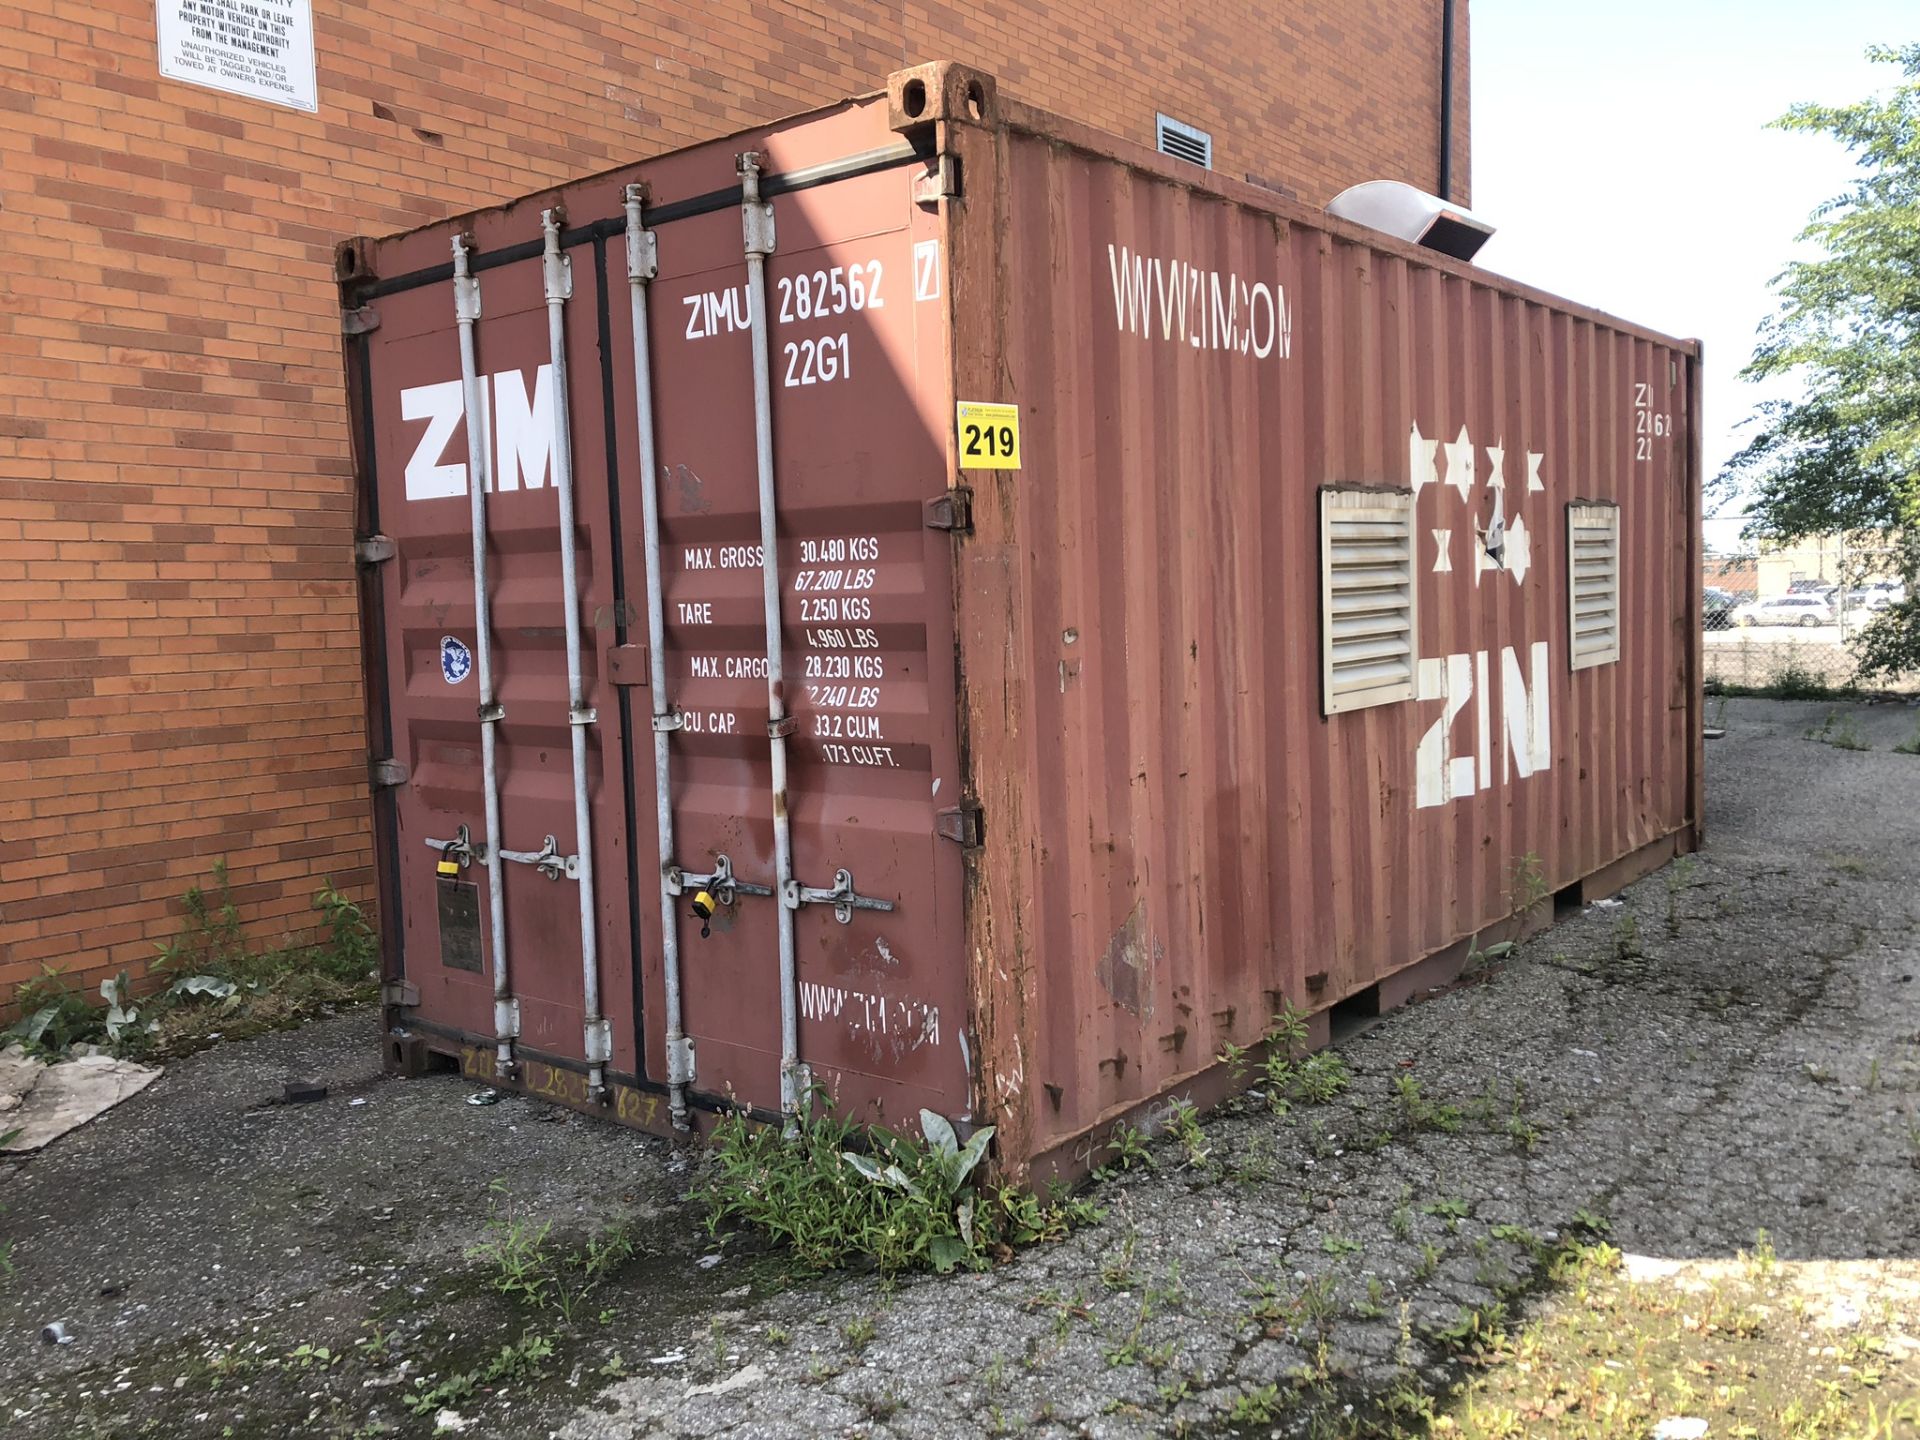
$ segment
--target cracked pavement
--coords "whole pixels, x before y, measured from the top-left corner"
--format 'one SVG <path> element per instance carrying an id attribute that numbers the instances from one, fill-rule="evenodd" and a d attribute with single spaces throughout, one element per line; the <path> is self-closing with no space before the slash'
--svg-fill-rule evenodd
<path id="1" fill-rule="evenodd" d="M 1617 1246 L 1649 1261 L 1727 1259 L 1766 1229 L 1782 1261 L 1875 1261 L 1902 1326 L 1920 1334 L 1920 1287 L 1893 1284 L 1920 1255 L 1920 759 L 1890 749 L 1916 730 L 1913 707 L 1732 701 L 1708 754 L 1709 847 L 1532 939 L 1464 984 L 1338 1042 L 1353 1085 L 1334 1101 L 1273 1115 L 1257 1100 L 1206 1121 L 1204 1163 L 1164 1138 L 1154 1162 L 1096 1186 L 1105 1220 L 982 1274 L 904 1279 L 801 1275 L 737 1237 L 715 1247 L 684 1200 L 689 1162 L 666 1146 L 516 1100 L 475 1110 L 454 1078 L 385 1081 L 364 1018 L 335 1021 L 182 1061 L 154 1088 L 0 1180 L 17 1273 L 0 1295 L 0 1409 L 20 1435 L 179 1435 L 432 1433 L 395 1401 L 408 1385 L 539 1324 L 477 1285 L 466 1251 L 494 1213 L 486 1182 L 507 1175 L 515 1200 L 568 1234 L 631 1216 L 646 1250 L 563 1336 L 547 1377 L 493 1387 L 458 1407 L 479 1434 L 528 1437 L 1091 1436 L 1335 1433 L 1348 1410 L 1404 1385 L 1444 1393 L 1461 1375 L 1443 1334 L 1479 1309 L 1551 1304 L 1536 1245 L 1604 1216 Z M 264 1361 L 233 1384 L 208 1385 L 204 1356 L 255 1342 L 271 1357 L 313 1343 L 350 1355 L 319 1372 Z M 297 1064 L 333 1077 L 333 1099 L 251 1118 L 245 1109 Z M 1803 738 L 1832 708 L 1851 710 L 1873 750 L 1849 752 Z M 1415 1124 L 1402 1090 L 1460 1112 L 1455 1132 Z M 370 1320 L 391 1332 L 391 1354 L 370 1361 L 352 1349 Z M 81 1340 L 56 1350 L 31 1339 L 55 1315 L 73 1321 Z M 1920 1388 L 1910 1360 L 1890 1372 L 1888 1395 Z"/>

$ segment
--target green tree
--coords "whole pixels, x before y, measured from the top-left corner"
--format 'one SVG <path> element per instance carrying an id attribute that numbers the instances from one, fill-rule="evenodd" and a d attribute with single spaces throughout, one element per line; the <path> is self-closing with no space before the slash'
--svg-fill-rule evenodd
<path id="1" fill-rule="evenodd" d="M 1900 67 L 1903 79 L 1884 92 L 1846 106 L 1798 105 L 1775 124 L 1782 129 L 1833 135 L 1854 155 L 1858 173 L 1851 187 L 1816 211 L 1801 237 L 1821 250 L 1819 257 L 1791 262 L 1774 282 L 1780 308 L 1764 323 L 1746 378 L 1795 377 L 1804 388 L 1801 399 L 1763 403 L 1756 416 L 1758 432 L 1716 480 L 1718 492 L 1748 499 L 1748 538 L 1789 542 L 1816 535 L 1853 532 L 1862 543 L 1892 544 L 1907 596 L 1864 626 L 1857 655 L 1863 679 L 1920 668 L 1920 388 L 1920 44 L 1870 49 L 1868 59 Z"/>

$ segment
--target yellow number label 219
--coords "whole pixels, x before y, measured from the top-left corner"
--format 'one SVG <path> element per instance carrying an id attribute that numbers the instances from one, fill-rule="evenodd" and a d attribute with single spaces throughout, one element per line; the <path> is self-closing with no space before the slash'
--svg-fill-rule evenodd
<path id="1" fill-rule="evenodd" d="M 1020 469 L 1019 409 L 1011 404 L 960 401 L 957 405 L 957 433 L 959 444 L 959 464 L 962 469 Z"/>

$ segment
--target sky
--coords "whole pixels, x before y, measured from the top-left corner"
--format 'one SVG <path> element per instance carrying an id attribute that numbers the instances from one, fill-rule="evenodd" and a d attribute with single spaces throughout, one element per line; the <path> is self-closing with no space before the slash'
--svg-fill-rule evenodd
<path id="1" fill-rule="evenodd" d="M 1830 0 L 1814 5 L 1776 0 L 1618 0 L 1605 6 L 1537 0 L 1470 0 L 1472 208 L 1498 228 L 1477 261 L 1517 279 L 1704 345 L 1705 466 L 1709 478 L 1745 440 L 1742 423 L 1767 394 L 1792 394 L 1791 387 L 1764 390 L 1739 379 L 1761 319 L 1774 308 L 1769 282 L 1790 258 L 1809 253 L 1795 241 L 1815 207 L 1845 190 L 1855 173 L 1852 158 L 1834 139 L 1772 130 L 1768 124 L 1797 102 L 1847 103 L 1895 83 L 1899 69 L 1865 60 L 1868 45 L 1920 41 L 1920 7 L 1911 0 Z M 1734 506 L 1706 525 L 1709 546 L 1730 547 L 1741 529 Z"/>

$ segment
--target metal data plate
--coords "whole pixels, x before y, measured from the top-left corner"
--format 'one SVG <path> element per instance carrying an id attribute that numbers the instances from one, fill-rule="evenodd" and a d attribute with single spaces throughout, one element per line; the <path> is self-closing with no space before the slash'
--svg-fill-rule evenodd
<path id="1" fill-rule="evenodd" d="M 437 881 L 439 930 L 443 966 L 478 973 L 482 971 L 482 947 L 477 884 L 442 878 Z"/>

